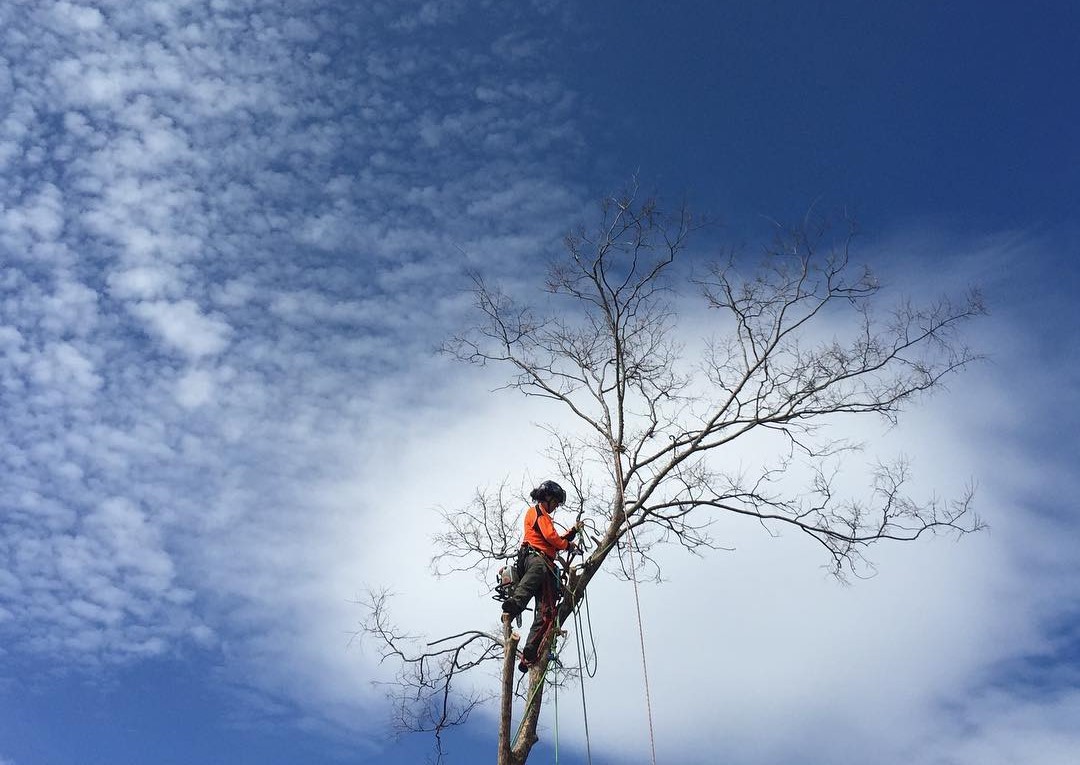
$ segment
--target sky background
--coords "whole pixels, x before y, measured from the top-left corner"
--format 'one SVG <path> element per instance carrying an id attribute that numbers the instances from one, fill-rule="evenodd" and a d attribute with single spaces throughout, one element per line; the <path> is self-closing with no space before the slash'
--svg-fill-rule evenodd
<path id="1" fill-rule="evenodd" d="M 642 588 L 658 762 L 1052 765 L 1080 761 L 1080 563 L 1077 280 L 1080 12 L 1074 3 L 896 2 L 340 2 L 317 0 L 9 1 L 0 5 L 0 598 L 0 765 L 419 763 L 431 752 L 429 737 L 391 737 L 376 650 L 353 640 L 365 587 L 392 586 L 400 625 L 433 636 L 496 625 L 497 608 L 476 578 L 435 580 L 427 570 L 440 510 L 463 506 L 477 486 L 528 487 L 551 475 L 536 422 L 565 423 L 558 411 L 496 392 L 499 374 L 456 366 L 432 350 L 468 317 L 467 268 L 522 289 L 540 283 L 563 234 L 636 174 L 643 187 L 719 222 L 690 246 L 688 265 L 768 240 L 772 220 L 798 221 L 809 208 L 851 213 L 861 224 L 855 252 L 899 295 L 928 300 L 979 285 L 992 312 L 968 336 L 988 356 L 892 429 L 869 422 L 850 432 L 881 452 L 910 454 L 923 495 L 953 496 L 974 480 L 986 534 L 878 549 L 876 578 L 843 587 L 824 573 L 822 553 L 792 533 L 773 539 L 754 524 L 720 521 L 714 535 L 734 552 L 664 556 L 666 582 Z M 605 576 L 591 590 L 600 674 L 587 684 L 593 763 L 648 763 L 649 746 L 631 588 Z M 487 712 L 449 741 L 450 762 L 493 762 L 495 723 Z M 560 757 L 584 762 L 582 725 L 573 694 L 560 705 Z M 711 330 L 688 289 L 679 334 L 692 344 Z M 550 730 L 533 758 L 550 760 Z"/>

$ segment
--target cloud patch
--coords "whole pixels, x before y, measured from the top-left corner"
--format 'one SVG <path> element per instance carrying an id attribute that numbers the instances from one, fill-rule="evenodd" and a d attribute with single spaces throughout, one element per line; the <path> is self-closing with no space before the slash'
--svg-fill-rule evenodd
<path id="1" fill-rule="evenodd" d="M 206 315 L 193 300 L 182 300 L 177 302 L 159 301 L 135 303 L 132 307 L 133 313 L 146 321 L 152 330 L 170 347 L 177 350 L 194 359 L 219 353 L 227 346 L 230 326 L 222 319 Z"/>
<path id="2" fill-rule="evenodd" d="M 102 667 L 229 645 L 251 660 L 226 667 L 231 677 L 266 677 L 265 693 L 283 694 L 309 717 L 329 716 L 353 728 L 350 694 L 363 683 L 366 666 L 349 667 L 350 687 L 319 685 L 340 675 L 359 571 L 347 539 L 361 536 L 370 507 L 348 507 L 312 489 L 345 479 L 372 440 L 371 421 L 382 410 L 417 412 L 441 394 L 443 369 L 430 351 L 460 311 L 464 268 L 478 260 L 501 272 L 558 239 L 576 202 L 560 178 L 576 150 L 569 102 L 528 64 L 506 66 L 489 31 L 475 29 L 459 4 L 300 2 L 15 2 L 0 6 L 0 163 L 6 174 L 0 202 L 0 468 L 9 479 L 0 507 L 0 630 L 8 653 L 43 658 L 65 668 Z M 508 95 L 494 104 L 474 98 L 479 83 Z M 473 39 L 464 50 L 449 42 L 461 30 Z M 533 11 L 508 7 L 508 22 Z M 509 187 L 515 196 L 490 201 Z"/>

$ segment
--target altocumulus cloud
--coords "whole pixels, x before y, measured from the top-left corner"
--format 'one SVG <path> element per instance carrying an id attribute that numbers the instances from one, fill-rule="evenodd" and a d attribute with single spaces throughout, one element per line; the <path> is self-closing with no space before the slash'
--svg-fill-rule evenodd
<path id="1" fill-rule="evenodd" d="M 10 650 L 75 666 L 102 666 L 187 651 L 236 648 L 285 696 L 332 708 L 365 691 L 356 667 L 341 671 L 343 633 L 357 616 L 347 601 L 361 581 L 362 564 L 345 542 L 363 515 L 320 489 L 347 475 L 373 446 L 365 434 L 373 413 L 408 404 L 419 417 L 441 391 L 431 384 L 431 346 L 462 304 L 456 292 L 464 268 L 481 263 L 497 273 L 555 240 L 580 202 L 558 178 L 579 147 L 572 93 L 541 71 L 536 42 L 508 30 L 519 15 L 544 15 L 544 8 L 486 9 L 500 23 L 471 23 L 463 3 L 347 3 L 307 1 L 43 2 L 7 2 L 0 11 L 0 169 L 6 178 L 0 196 L 0 461 L 6 480 L 0 527 L 0 629 Z"/>

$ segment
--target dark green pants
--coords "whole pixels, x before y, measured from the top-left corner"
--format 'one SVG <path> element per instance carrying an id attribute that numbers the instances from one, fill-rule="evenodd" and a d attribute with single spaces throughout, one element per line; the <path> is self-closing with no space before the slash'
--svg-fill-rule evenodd
<path id="1" fill-rule="evenodd" d="M 536 660 L 540 644 L 555 618 L 555 582 L 551 564 L 540 554 L 532 553 L 525 558 L 525 569 L 513 593 L 503 604 L 503 611 L 514 617 L 524 611 L 530 599 L 535 598 L 534 617 L 522 654 L 527 661 L 532 662 Z"/>

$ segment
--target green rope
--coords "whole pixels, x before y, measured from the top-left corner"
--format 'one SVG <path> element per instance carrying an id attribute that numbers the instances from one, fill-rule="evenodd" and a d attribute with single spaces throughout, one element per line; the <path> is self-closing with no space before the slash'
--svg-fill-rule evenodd
<path id="1" fill-rule="evenodd" d="M 519 726 L 513 740 L 516 741 L 519 736 L 527 718 L 531 710 L 532 705 L 535 700 L 537 693 L 546 680 L 547 673 L 551 665 L 550 657 L 542 674 L 529 696 Z M 556 617 L 555 625 L 557 630 L 558 621 Z M 552 642 L 556 639 L 555 635 L 552 635 Z"/>
<path id="2" fill-rule="evenodd" d="M 549 646 L 549 656 L 544 668 L 544 671 L 530 694 L 516 733 L 513 740 L 516 741 L 520 735 L 533 703 L 539 690 L 543 686 L 552 663 L 555 652 L 555 647 L 560 627 L 557 602 L 554 606 L 554 619 L 549 630 L 553 630 Z M 552 571 L 557 588 L 562 586 L 556 573 Z"/>
<path id="3" fill-rule="evenodd" d="M 591 745 L 584 685 L 584 675 L 595 676 L 595 666 L 590 673 L 587 662 L 582 661 L 582 648 L 584 641 L 581 631 L 580 608 L 585 605 L 591 635 L 591 615 L 586 598 L 583 593 L 572 610 L 575 622 L 575 641 L 577 646 L 579 670 L 582 696 L 582 704 L 587 750 L 587 765 L 592 765 L 591 754 Z M 528 717 L 537 694 L 546 681 L 548 673 L 553 663 L 558 663 L 556 647 L 561 624 L 556 603 L 551 638 L 549 644 L 549 655 L 542 674 L 529 696 L 514 739 L 517 740 Z M 554 764 L 559 765 L 559 724 L 558 701 L 558 680 L 553 681 L 554 723 Z M 551 568 L 556 590 L 564 590 L 569 597 L 574 597 L 564 586 L 556 571 Z M 595 643 L 593 649 L 595 655 Z"/>

